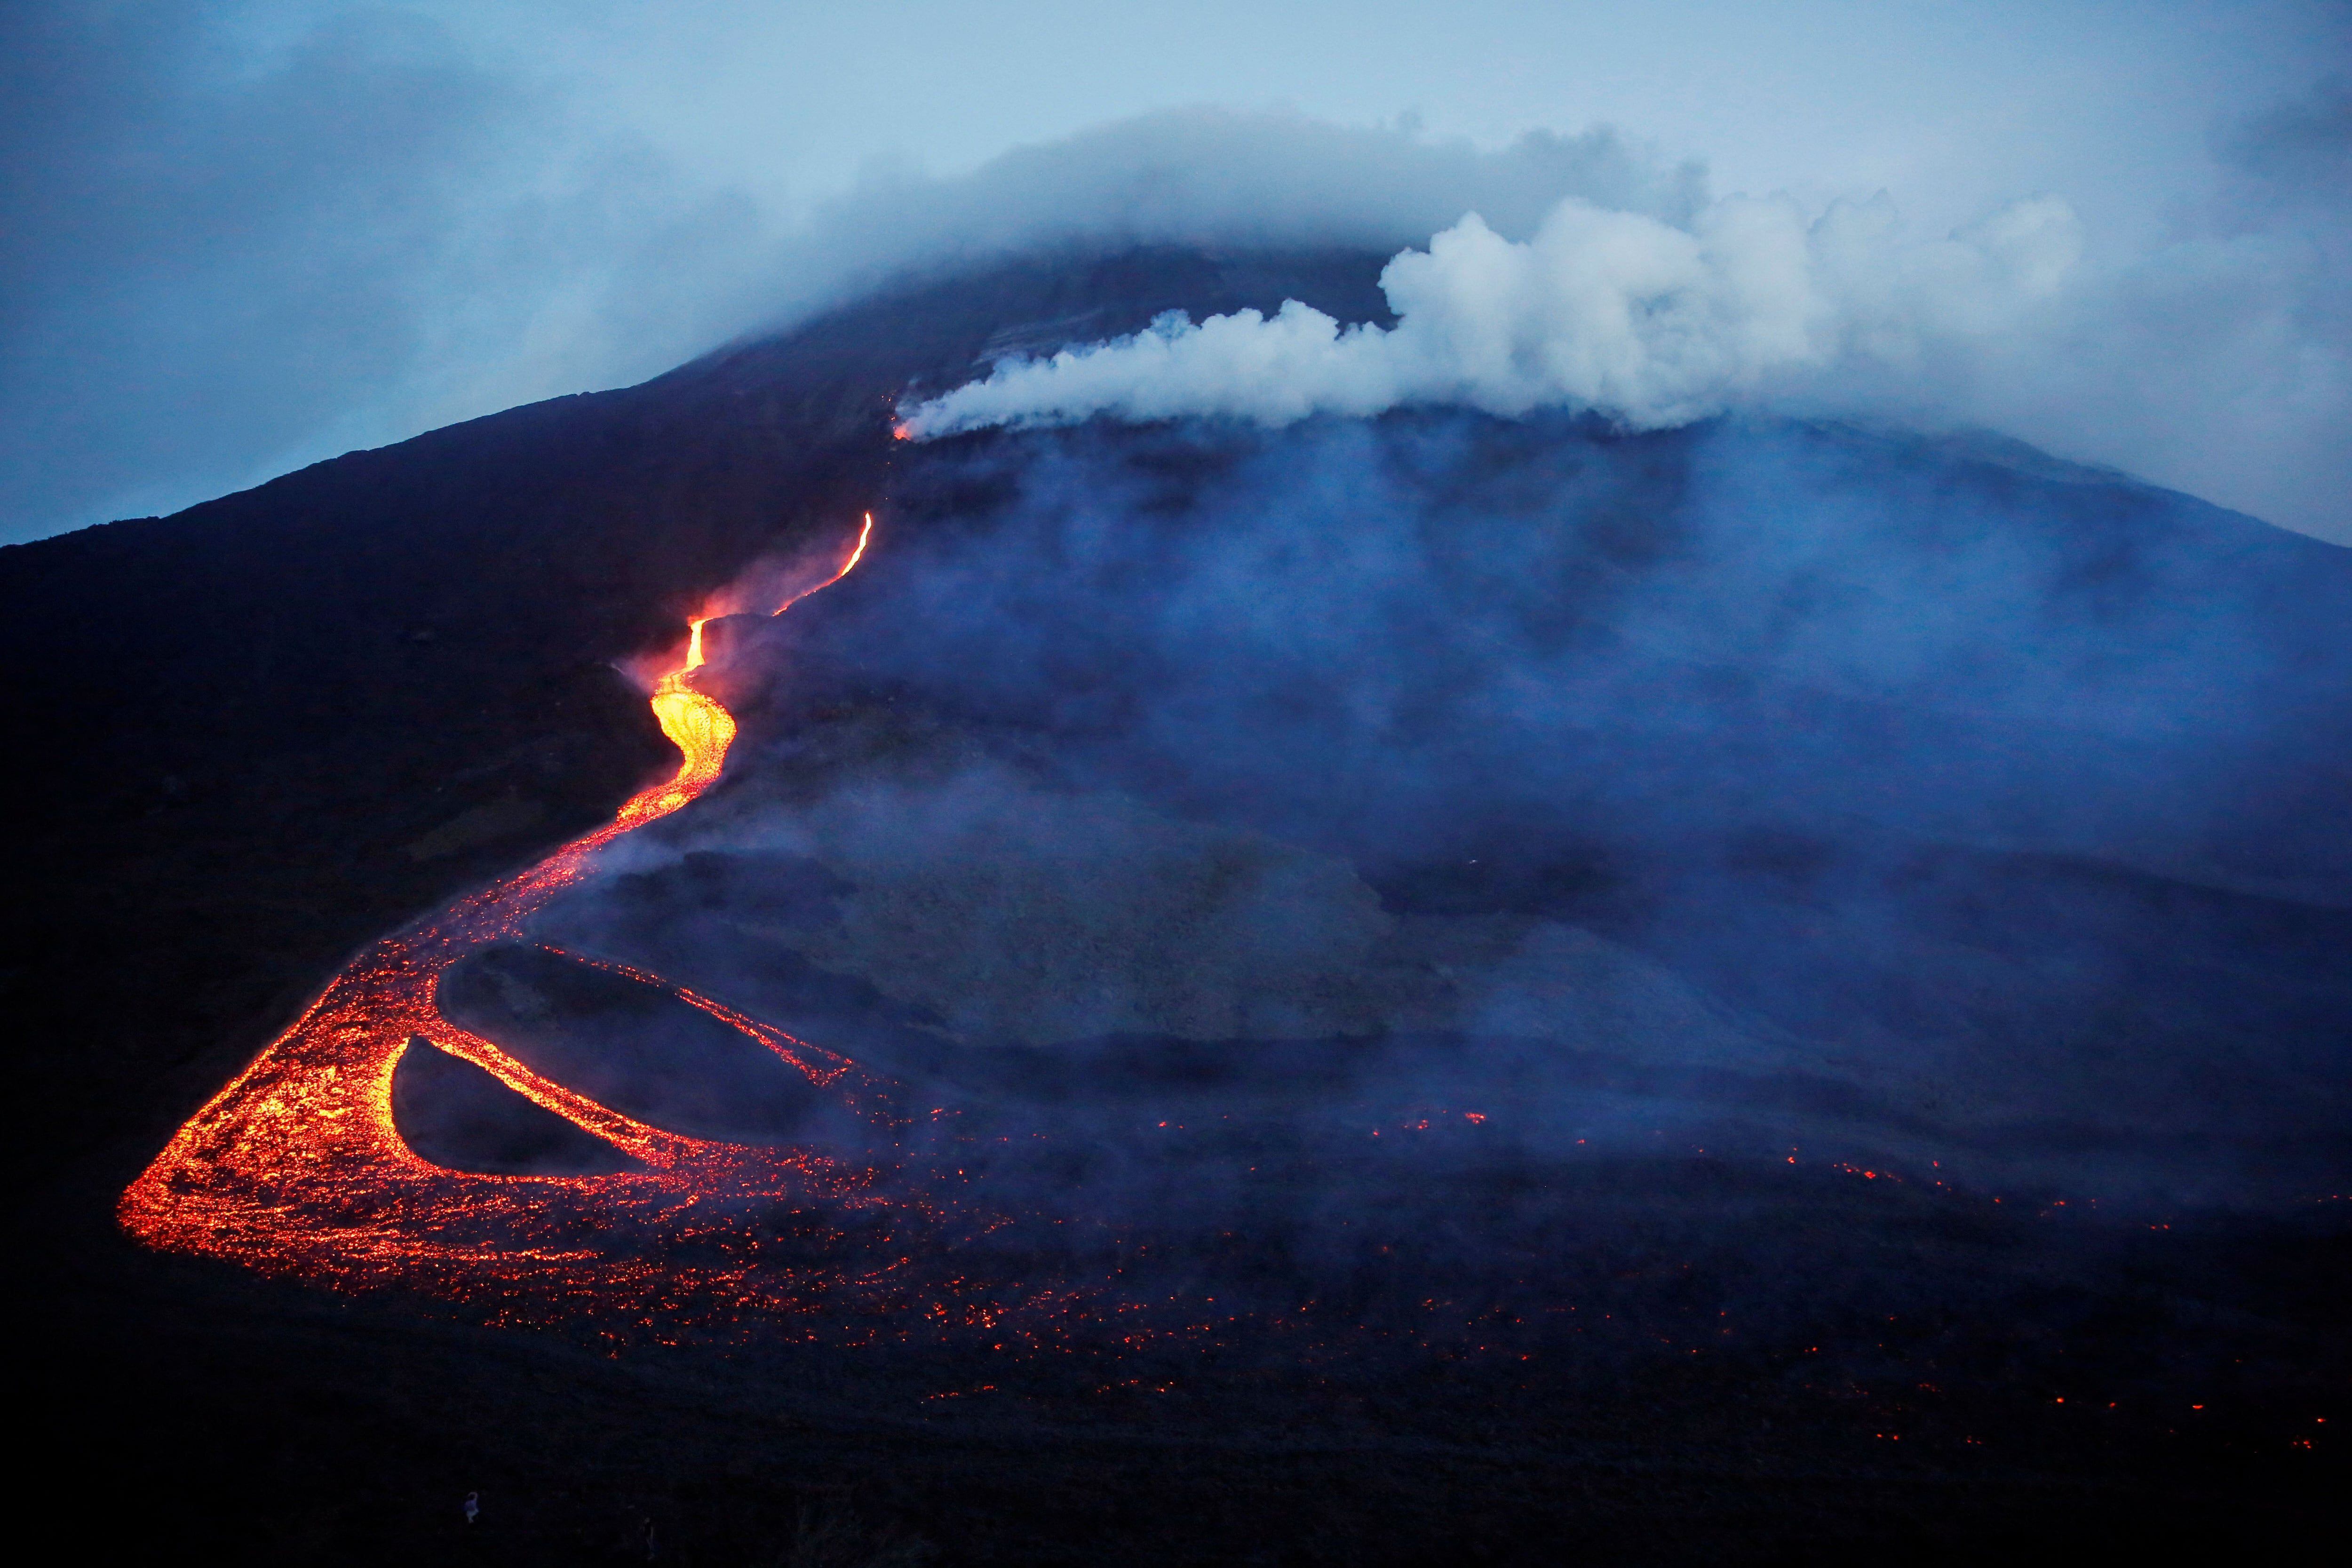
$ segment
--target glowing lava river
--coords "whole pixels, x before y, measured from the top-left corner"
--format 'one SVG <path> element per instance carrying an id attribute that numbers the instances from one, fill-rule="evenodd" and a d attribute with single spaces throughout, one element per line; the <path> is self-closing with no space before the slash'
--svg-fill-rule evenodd
<path id="1" fill-rule="evenodd" d="M 535 1072 L 490 1041 L 446 1021 L 436 995 L 453 963 L 488 943 L 525 940 L 526 922 L 582 876 L 600 847 L 690 804 L 716 782 L 737 727 L 729 710 L 693 683 L 701 658 L 701 621 L 694 621 L 684 665 L 661 677 L 650 700 L 663 732 L 684 752 L 677 775 L 634 795 L 609 823 L 425 921 L 377 941 L 332 979 L 316 1003 L 181 1129 L 119 1201 L 119 1220 L 140 1241 L 350 1291 L 399 1288 L 495 1323 L 593 1321 L 610 1338 L 664 1337 L 691 1327 L 793 1321 L 874 1336 L 950 1321 L 985 1325 L 1002 1310 L 963 1281 L 915 1280 L 909 1254 L 936 1248 L 953 1215 L 892 1165 L 810 1147 L 766 1147 L 688 1138 L 624 1116 Z M 626 1157 L 626 1169 L 589 1175 L 483 1174 L 449 1170 L 419 1157 L 394 1126 L 394 1074 L 416 1040 L 464 1060 Z M 873 1132 L 872 1149 L 888 1152 L 907 1125 L 888 1082 L 709 998 L 621 965 L 604 965 L 698 1008 L 763 1046 Z M 869 515 L 854 549 L 826 586 L 857 564 L 872 530 Z"/>

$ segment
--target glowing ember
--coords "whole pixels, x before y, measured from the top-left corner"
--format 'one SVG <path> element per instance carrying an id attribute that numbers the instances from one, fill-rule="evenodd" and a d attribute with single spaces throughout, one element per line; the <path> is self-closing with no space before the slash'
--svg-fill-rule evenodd
<path id="1" fill-rule="evenodd" d="M 914 1232 L 936 1232 L 947 1211 L 871 1164 L 807 1148 L 761 1148 L 681 1136 L 625 1117 L 537 1074 L 489 1041 L 448 1024 L 435 1000 L 441 974 L 473 949 L 522 937 L 528 920 L 583 875 L 590 856 L 619 836 L 684 807 L 715 783 L 737 728 L 730 712 L 688 680 L 703 661 L 701 618 L 694 620 L 683 666 L 661 677 L 650 700 L 662 730 L 684 755 L 675 777 L 640 791 L 608 824 L 420 924 L 381 940 L 334 977 L 316 1004 L 181 1129 L 118 1203 L 121 1223 L 148 1246 L 219 1258 L 348 1289 L 395 1284 L 468 1304 L 495 1321 L 545 1321 L 584 1315 L 659 1334 L 684 1323 L 797 1315 L 815 1309 L 900 1310 L 918 1321 L 995 1316 L 967 1281 L 953 1306 L 903 1276 Z M 520 1095 L 632 1157 L 638 1168 L 595 1175 L 495 1175 L 456 1173 L 423 1161 L 400 1139 L 391 1109 L 394 1070 L 414 1037 L 478 1066 Z M 597 964 L 671 994 L 761 1044 L 873 1130 L 876 1145 L 888 1147 L 905 1127 L 887 1081 L 717 1002 L 623 965 Z M 850 555 L 828 584 L 857 564 L 871 536 L 870 514 Z"/>

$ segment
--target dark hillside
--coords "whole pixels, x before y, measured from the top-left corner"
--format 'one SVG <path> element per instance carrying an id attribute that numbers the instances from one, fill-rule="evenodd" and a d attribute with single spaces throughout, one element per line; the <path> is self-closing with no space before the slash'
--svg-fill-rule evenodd
<path id="1" fill-rule="evenodd" d="M 783 336 L 727 350 L 635 388 L 556 399 L 332 460 L 169 518 L 129 521 L 0 551 L 0 655 L 19 673 L 0 716 L 30 763 L 13 778 L 4 934 L 19 1092 L 40 1108 L 7 1154 L 33 1170 L 128 1129 L 158 1139 L 320 981 L 340 954 L 412 911 L 597 821 L 660 764 L 667 747 L 614 662 L 671 639 L 698 598 L 758 558 L 826 539 L 884 493 L 891 400 L 906 384 L 959 377 L 982 355 L 1136 328 L 1166 308 L 1216 311 L 1304 293 L 1344 312 L 1378 306 L 1375 258 L 1254 257 L 1225 262 L 1173 251 L 1055 265 L 1034 261 L 869 300 Z"/>

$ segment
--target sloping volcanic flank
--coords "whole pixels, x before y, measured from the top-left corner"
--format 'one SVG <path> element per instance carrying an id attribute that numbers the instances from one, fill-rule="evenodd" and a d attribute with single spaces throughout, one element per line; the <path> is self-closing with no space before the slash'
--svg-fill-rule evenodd
<path id="1" fill-rule="evenodd" d="M 906 385 L 960 380 L 986 356 L 1138 327 L 1165 309 L 1272 308 L 1295 292 L 1351 317 L 1378 310 L 1377 257 L 1239 257 L 1149 251 L 1031 261 L 878 296 L 782 336 L 733 347 L 635 388 L 556 399 L 335 459 L 168 518 L 129 521 L 0 551 L 0 647 L 17 671 L 0 718 L 38 762 L 12 774 L 5 943 L 18 1089 L 37 1108 L 7 1156 L 37 1170 L 61 1150 L 131 1129 L 158 1138 L 313 987 L 338 954 L 439 898 L 597 821 L 658 766 L 666 750 L 639 698 L 612 664 L 670 639 L 699 598 L 760 556 L 791 553 L 877 501 L 887 484 L 891 400 Z"/>

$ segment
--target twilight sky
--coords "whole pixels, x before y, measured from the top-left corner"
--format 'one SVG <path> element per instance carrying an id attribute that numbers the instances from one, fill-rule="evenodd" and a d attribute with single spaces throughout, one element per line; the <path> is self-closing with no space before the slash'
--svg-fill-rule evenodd
<path id="1" fill-rule="evenodd" d="M 1435 4 L 1414 0 L 1124 7 L 1091 3 L 807 5 L 705 0 L 351 6 L 283 0 L 12 5 L 0 28 L 0 542 L 182 506 L 320 458 L 557 393 L 628 383 L 899 267 L 1057 232 L 1328 237 L 1418 247 L 1475 205 L 1513 241 L 1569 190 L 1677 222 L 1709 198 L 1786 194 L 1808 219 L 1886 194 L 1911 256 L 1955 233 L 1982 237 L 2029 197 L 2062 200 L 2070 268 L 2026 312 L 1936 341 L 1911 385 L 1877 384 L 1895 416 L 1990 425 L 2071 457 L 2115 465 L 2326 537 L 2352 538 L 2352 5 L 2280 0 L 2166 4 Z"/>

